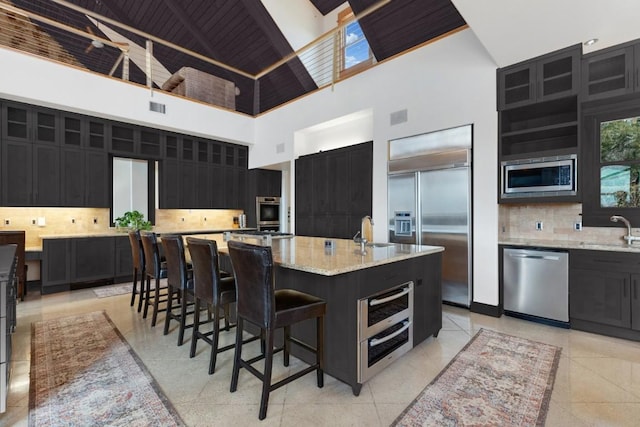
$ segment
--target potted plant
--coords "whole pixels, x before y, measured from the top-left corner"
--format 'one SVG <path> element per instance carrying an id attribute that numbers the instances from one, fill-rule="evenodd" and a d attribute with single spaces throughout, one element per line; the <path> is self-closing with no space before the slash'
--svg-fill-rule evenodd
<path id="1" fill-rule="evenodd" d="M 116 226 L 121 229 L 132 230 L 150 230 L 152 226 L 151 222 L 146 220 L 145 219 L 143 214 L 136 210 L 132 211 L 127 211 L 121 216 L 115 219 Z"/>

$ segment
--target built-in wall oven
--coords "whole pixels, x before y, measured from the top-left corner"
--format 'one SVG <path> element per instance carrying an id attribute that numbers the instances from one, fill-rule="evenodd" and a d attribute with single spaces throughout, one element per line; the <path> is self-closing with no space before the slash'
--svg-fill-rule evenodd
<path id="1" fill-rule="evenodd" d="M 274 197 L 258 196 L 256 199 L 256 211 L 257 229 L 263 231 L 273 231 L 277 232 L 280 231 L 280 197 Z"/>
<path id="2" fill-rule="evenodd" d="M 412 280 L 359 300 L 358 305 L 358 337 L 359 341 L 358 352 L 358 383 L 364 383 L 413 347 L 413 302 L 414 284 Z"/>

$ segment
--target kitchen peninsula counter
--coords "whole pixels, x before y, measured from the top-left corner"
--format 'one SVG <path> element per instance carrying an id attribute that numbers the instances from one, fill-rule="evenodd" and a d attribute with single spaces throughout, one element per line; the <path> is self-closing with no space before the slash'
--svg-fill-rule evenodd
<path id="1" fill-rule="evenodd" d="M 367 247 L 365 253 L 360 253 L 360 247 L 351 240 L 295 236 L 287 238 L 273 239 L 271 243 L 275 267 L 276 288 L 291 288 L 317 296 L 328 302 L 325 318 L 325 372 L 351 386 L 354 394 L 358 395 L 364 382 L 368 380 L 370 374 L 365 372 L 368 361 L 362 358 L 362 345 L 367 346 L 367 339 L 362 340 L 358 326 L 367 320 L 360 319 L 359 301 L 394 288 L 413 285 L 412 316 L 409 320 L 412 325 L 412 347 L 432 336 L 437 336 L 442 326 L 442 292 L 441 287 L 442 247 L 418 245 L 394 244 Z M 309 320 L 292 326 L 291 333 L 295 337 L 315 347 L 315 321 Z M 315 356 L 305 350 L 293 345 L 291 353 L 312 364 Z M 192 235 L 196 237 L 216 240 L 221 254 L 227 253 L 226 242 L 218 235 Z M 384 358 L 395 363 L 403 363 L 401 355 L 389 355 Z M 221 266 L 226 269 L 231 268 L 228 257 L 221 256 Z M 334 249 L 325 249 L 325 240 L 334 241 Z M 247 243 L 258 242 L 255 238 L 240 238 Z"/>

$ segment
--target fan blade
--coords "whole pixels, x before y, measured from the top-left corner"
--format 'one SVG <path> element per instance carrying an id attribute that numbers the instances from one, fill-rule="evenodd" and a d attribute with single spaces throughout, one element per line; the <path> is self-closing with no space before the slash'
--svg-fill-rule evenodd
<path id="1" fill-rule="evenodd" d="M 85 50 L 85 54 L 87 54 L 94 48 L 93 44 L 89 43 L 89 44 Z"/>

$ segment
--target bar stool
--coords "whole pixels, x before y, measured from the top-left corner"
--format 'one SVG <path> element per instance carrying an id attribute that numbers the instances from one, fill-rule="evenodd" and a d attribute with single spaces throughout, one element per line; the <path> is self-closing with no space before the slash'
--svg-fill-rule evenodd
<path id="1" fill-rule="evenodd" d="M 258 246 L 236 241 L 228 241 L 228 248 L 235 274 L 237 291 L 237 323 L 235 356 L 230 391 L 236 392 L 240 367 L 245 368 L 263 382 L 259 419 L 265 419 L 267 410 L 269 393 L 282 386 L 315 370 L 317 374 L 317 387 L 323 387 L 323 357 L 325 301 L 314 296 L 291 289 L 275 289 L 273 261 L 271 246 Z M 273 384 L 271 383 L 273 354 L 283 350 L 284 366 L 289 366 L 289 357 L 290 343 L 296 344 L 316 354 L 316 363 Z M 260 327 L 265 337 L 264 353 L 248 360 L 241 359 L 243 326 L 245 320 Z M 316 348 L 290 336 L 290 326 L 301 321 L 316 318 Z M 284 327 L 284 347 L 274 349 L 274 331 Z M 265 359 L 263 374 L 254 368 L 252 363 Z"/>
<path id="2" fill-rule="evenodd" d="M 141 233 L 141 238 L 145 260 L 145 268 L 146 283 L 144 309 L 143 314 L 143 318 L 147 317 L 149 305 L 152 305 L 153 311 L 151 326 L 154 327 L 156 323 L 158 312 L 167 310 L 165 308 L 160 309 L 160 304 L 167 301 L 167 292 L 162 292 L 168 290 L 167 286 L 161 286 L 161 279 L 167 278 L 167 274 L 166 263 L 161 262 L 161 259 L 156 234 L 152 232 L 147 233 Z M 155 289 L 152 297 L 150 287 L 151 279 L 155 279 Z"/>
<path id="3" fill-rule="evenodd" d="M 167 280 L 168 288 L 166 314 L 164 328 L 164 335 L 168 334 L 171 319 L 179 322 L 178 347 L 183 344 L 185 329 L 193 327 L 194 323 L 188 324 L 186 322 L 187 316 L 193 314 L 193 311 L 188 311 L 188 306 L 193 306 L 193 302 L 195 298 L 193 292 L 193 271 L 189 269 L 185 259 L 184 245 L 182 236 L 178 235 L 163 235 L 161 239 L 166 259 L 167 271 Z M 173 300 L 174 295 L 177 295 L 180 302 L 180 310 L 179 314 L 174 313 Z"/>
<path id="4" fill-rule="evenodd" d="M 235 326 L 229 323 L 229 306 L 236 301 L 236 292 L 235 281 L 233 277 L 221 277 L 221 272 L 219 266 L 219 258 L 216 241 L 187 237 L 187 244 L 193 266 L 194 278 L 194 292 L 196 299 L 194 313 L 194 328 L 191 345 L 190 357 L 194 357 L 197 349 L 197 341 L 201 339 L 211 346 L 209 369 L 208 373 L 213 374 L 215 370 L 217 354 L 235 348 L 235 343 L 219 348 L 220 316 L 221 308 L 224 314 L 224 330 L 226 331 Z M 212 307 L 213 318 L 206 322 L 200 322 L 200 312 L 203 304 Z M 209 322 L 213 322 L 213 330 L 205 333 L 200 332 L 200 326 Z M 257 339 L 260 337 L 253 337 L 245 342 Z"/>
<path id="5" fill-rule="evenodd" d="M 137 310 L 139 312 L 141 311 L 145 293 L 144 291 L 145 271 L 145 259 L 139 230 L 135 230 L 128 233 L 132 252 L 133 268 L 133 283 L 130 306 L 134 305 L 136 294 L 139 294 Z M 140 279 L 140 287 L 138 291 L 138 275 Z"/>

